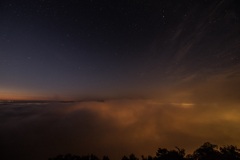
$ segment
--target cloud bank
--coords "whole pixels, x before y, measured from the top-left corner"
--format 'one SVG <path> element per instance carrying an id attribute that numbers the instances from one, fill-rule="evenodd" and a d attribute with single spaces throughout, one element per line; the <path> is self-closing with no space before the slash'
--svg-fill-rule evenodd
<path id="1" fill-rule="evenodd" d="M 139 156 L 142 155 L 154 155 L 158 147 L 174 148 L 176 146 L 184 148 L 189 152 L 196 148 L 204 142 L 209 141 L 220 145 L 229 144 L 240 145 L 239 131 L 240 112 L 239 103 L 232 103 L 226 102 L 222 104 L 217 104 L 210 101 L 201 104 L 198 100 L 182 102 L 178 101 L 166 102 L 154 99 L 134 100 L 121 100 L 111 100 L 104 102 L 93 102 L 71 103 L 67 104 L 59 103 L 45 103 L 36 104 L 32 103 L 6 104 L 1 104 L 0 109 L 0 145 L 4 159 L 13 159 L 19 157 L 26 160 L 35 159 L 35 160 L 46 159 L 61 154 L 69 153 L 76 154 L 88 154 L 92 153 L 99 156 L 108 155 L 112 158 L 119 159 L 124 155 L 134 153 Z"/>

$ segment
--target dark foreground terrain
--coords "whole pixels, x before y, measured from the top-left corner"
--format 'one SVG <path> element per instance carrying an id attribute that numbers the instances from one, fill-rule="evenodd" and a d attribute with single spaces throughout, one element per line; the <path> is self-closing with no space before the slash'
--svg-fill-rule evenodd
<path id="1" fill-rule="evenodd" d="M 123 155 L 122 160 L 140 160 L 138 159 L 145 160 L 240 160 L 240 149 L 239 149 L 235 146 L 231 145 L 219 147 L 217 145 L 206 142 L 192 153 L 193 154 L 186 154 L 184 149 L 181 149 L 177 147 L 173 150 L 169 150 L 165 148 L 159 148 L 157 151 L 155 156 L 148 156 L 146 157 L 142 155 L 141 158 L 136 157 L 133 153 L 128 156 L 124 156 Z M 49 158 L 49 160 L 102 160 L 110 160 L 108 156 L 104 156 L 100 158 L 92 154 L 93 155 L 87 155 L 81 156 L 68 154 L 66 155 L 60 155 L 54 158 Z"/>

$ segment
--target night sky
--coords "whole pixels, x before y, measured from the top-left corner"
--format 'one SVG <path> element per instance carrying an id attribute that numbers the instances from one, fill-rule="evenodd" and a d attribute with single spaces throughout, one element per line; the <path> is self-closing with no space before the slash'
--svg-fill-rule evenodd
<path id="1" fill-rule="evenodd" d="M 5 148 L 4 152 L 5 158 L 31 160 L 46 159 L 57 154 L 72 153 L 81 154 L 94 153 L 100 155 L 106 154 L 118 160 L 122 155 L 134 152 L 138 155 L 145 154 L 154 154 L 158 147 L 171 147 L 178 146 L 183 147 L 190 151 L 205 141 L 210 141 L 220 144 L 231 144 L 240 145 L 240 6 L 240 2 L 236 0 L 161 0 L 157 1 L 141 0 L 47 0 L 1 0 L 0 5 L 0 100 L 53 100 L 55 103 L 18 103 L 10 104 L 0 103 L 0 147 Z M 56 101 L 76 101 L 71 103 L 64 104 Z"/>

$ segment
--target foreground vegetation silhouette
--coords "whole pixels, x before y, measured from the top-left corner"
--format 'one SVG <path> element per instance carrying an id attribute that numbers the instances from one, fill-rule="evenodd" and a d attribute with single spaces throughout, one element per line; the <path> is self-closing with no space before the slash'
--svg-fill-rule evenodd
<path id="1" fill-rule="evenodd" d="M 206 142 L 192 153 L 193 154 L 186 154 L 184 149 L 181 149 L 177 147 L 173 150 L 169 150 L 165 148 L 159 148 L 157 151 L 155 156 L 150 156 L 144 157 L 146 156 L 141 156 L 141 158 L 136 157 L 134 154 L 132 154 L 128 156 L 123 156 L 121 160 L 240 160 L 240 150 L 236 146 L 230 145 L 219 147 L 217 145 Z M 101 158 L 99 158 L 95 155 L 90 155 L 80 156 L 68 154 L 66 155 L 60 155 L 54 158 L 49 158 L 49 160 L 110 160 L 108 156 L 104 156 Z"/>

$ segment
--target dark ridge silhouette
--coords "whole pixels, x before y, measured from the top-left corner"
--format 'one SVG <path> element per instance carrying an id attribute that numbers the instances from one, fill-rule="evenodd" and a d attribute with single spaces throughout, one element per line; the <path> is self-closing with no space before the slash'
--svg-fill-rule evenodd
<path id="1" fill-rule="evenodd" d="M 150 156 L 149 154 L 146 158 L 143 154 L 140 159 L 133 154 L 131 154 L 128 156 L 124 155 L 121 160 L 240 160 L 240 150 L 236 146 L 230 145 L 219 147 L 217 145 L 207 142 L 198 148 L 191 154 L 186 155 L 184 149 L 181 149 L 177 147 L 173 150 L 169 150 L 165 148 L 159 148 L 157 151 L 155 156 Z M 97 156 L 92 154 L 90 155 L 81 156 L 75 155 L 67 154 L 65 155 L 60 155 L 54 158 L 50 158 L 47 160 L 110 160 L 108 156 L 103 156 L 102 158 L 98 158 Z"/>

